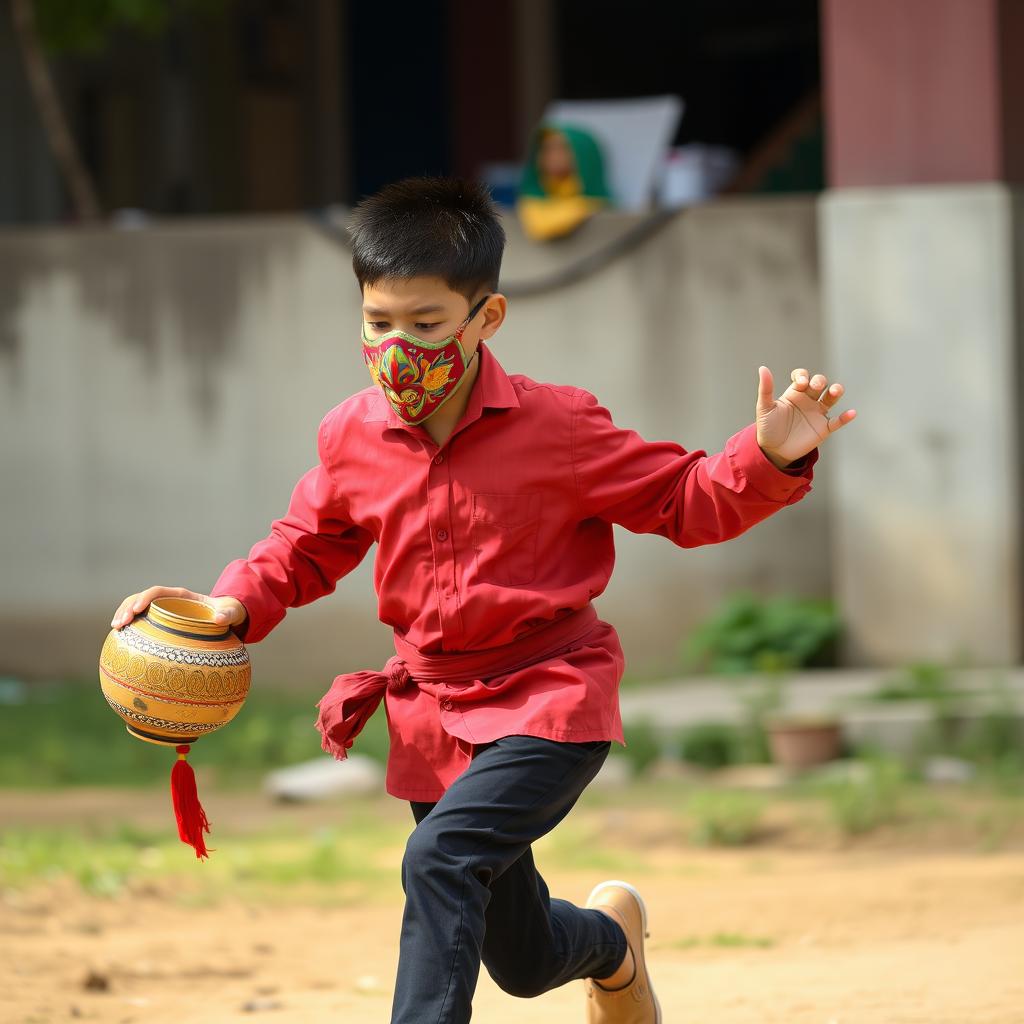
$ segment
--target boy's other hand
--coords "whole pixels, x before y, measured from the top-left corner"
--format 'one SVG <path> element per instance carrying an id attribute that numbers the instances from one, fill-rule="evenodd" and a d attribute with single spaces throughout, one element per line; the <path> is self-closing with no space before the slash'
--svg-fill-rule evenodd
<path id="1" fill-rule="evenodd" d="M 243 604 L 236 599 L 228 596 L 214 597 L 194 592 L 184 588 L 153 586 L 141 592 L 131 595 L 123 600 L 116 611 L 111 622 L 111 627 L 119 629 L 131 622 L 135 616 L 142 613 L 148 606 L 152 600 L 164 597 L 184 598 L 200 602 L 213 609 L 215 622 L 230 626 L 241 625 L 248 615 Z"/>
<path id="2" fill-rule="evenodd" d="M 803 367 L 792 370 L 790 385 L 779 399 L 773 397 L 773 375 L 768 367 L 762 365 L 759 369 L 759 384 L 756 411 L 757 441 L 769 459 L 780 469 L 799 459 L 819 445 L 821 441 L 854 419 L 856 415 L 856 409 L 848 409 L 835 418 L 829 418 L 829 412 L 844 393 L 844 387 L 837 382 L 829 386 L 825 375 L 819 373 L 812 376 Z"/>

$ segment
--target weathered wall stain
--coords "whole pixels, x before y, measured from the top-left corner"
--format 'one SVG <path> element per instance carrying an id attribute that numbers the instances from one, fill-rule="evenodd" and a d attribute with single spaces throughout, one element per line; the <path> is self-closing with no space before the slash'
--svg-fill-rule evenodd
<path id="1" fill-rule="evenodd" d="M 14 369 L 20 348 L 34 340 L 21 334 L 21 313 L 33 292 L 60 277 L 72 279 L 82 311 L 109 323 L 111 336 L 122 346 L 142 354 L 150 371 L 155 371 L 164 337 L 171 341 L 171 358 L 179 358 L 188 369 L 191 406 L 207 421 L 216 414 L 216 372 L 236 355 L 240 342 L 238 323 L 245 295 L 264 289 L 275 275 L 287 275 L 296 250 L 297 238 L 292 220 L 251 222 L 192 222 L 179 226 L 157 226 L 141 230 L 105 230 L 0 232 L 0 352 Z"/>

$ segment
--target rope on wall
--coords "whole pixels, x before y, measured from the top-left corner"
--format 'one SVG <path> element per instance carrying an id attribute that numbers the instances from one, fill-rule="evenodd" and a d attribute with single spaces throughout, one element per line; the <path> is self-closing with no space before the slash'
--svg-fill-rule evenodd
<path id="1" fill-rule="evenodd" d="M 559 290 L 583 280 L 635 250 L 657 234 L 682 211 L 678 209 L 661 209 L 653 212 L 624 231 L 619 236 L 603 246 L 556 270 L 533 278 L 519 281 L 499 282 L 501 292 L 511 298 L 531 297 Z M 329 210 L 314 210 L 307 213 L 311 224 L 333 243 L 351 252 L 350 240 L 344 226 L 338 222 L 337 214 Z"/>

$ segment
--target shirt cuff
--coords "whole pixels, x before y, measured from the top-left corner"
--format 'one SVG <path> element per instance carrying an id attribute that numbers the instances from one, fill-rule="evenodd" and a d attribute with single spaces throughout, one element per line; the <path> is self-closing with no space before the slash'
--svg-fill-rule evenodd
<path id="1" fill-rule="evenodd" d="M 725 450 L 733 467 L 766 499 L 788 505 L 797 501 L 812 489 L 813 467 L 820 455 L 817 446 L 784 469 L 777 467 L 763 451 L 757 441 L 757 423 L 752 423 L 731 437 L 726 443 Z"/>
<path id="2" fill-rule="evenodd" d="M 209 593 L 211 597 L 230 596 L 241 602 L 248 614 L 243 625 L 231 627 L 242 643 L 255 643 L 267 635 L 275 625 L 283 619 L 286 611 L 244 559 L 237 559 L 227 565 Z"/>

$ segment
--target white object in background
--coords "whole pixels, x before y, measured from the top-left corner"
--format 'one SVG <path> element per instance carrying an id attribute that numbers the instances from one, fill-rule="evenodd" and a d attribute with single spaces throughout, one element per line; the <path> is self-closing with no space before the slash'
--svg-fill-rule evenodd
<path id="1" fill-rule="evenodd" d="M 708 200 L 722 189 L 737 171 L 739 161 L 735 151 L 726 147 L 712 146 L 696 143 L 671 148 L 665 155 L 662 174 L 657 191 L 659 203 L 662 207 L 674 208 L 690 205 Z"/>
<path id="2" fill-rule="evenodd" d="M 548 105 L 542 118 L 543 122 L 561 122 L 589 130 L 600 145 L 604 158 L 606 183 L 617 207 L 626 210 L 642 210 L 650 207 L 662 172 L 664 156 L 671 144 L 684 109 L 683 100 L 675 94 L 640 98 L 596 100 L 557 100 Z"/>
<path id="3" fill-rule="evenodd" d="M 264 791 L 277 800 L 297 802 L 324 799 L 340 794 L 358 794 L 379 792 L 383 787 L 384 773 L 382 767 L 372 758 L 358 754 L 350 754 L 342 761 L 338 761 L 331 756 L 327 756 L 271 772 L 265 778 Z"/>
<path id="4" fill-rule="evenodd" d="M 119 208 L 110 213 L 110 221 L 113 227 L 122 230 L 134 230 L 143 228 L 149 225 L 151 219 L 149 213 L 143 209 L 133 208 Z"/>

